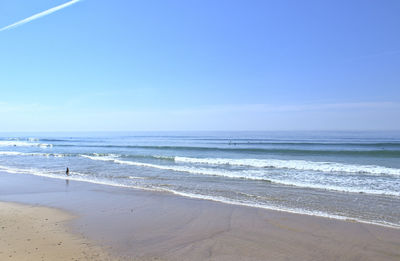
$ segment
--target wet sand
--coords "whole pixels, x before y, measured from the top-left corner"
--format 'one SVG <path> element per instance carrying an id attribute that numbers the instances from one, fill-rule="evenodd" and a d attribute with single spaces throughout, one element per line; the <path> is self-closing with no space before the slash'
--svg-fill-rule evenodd
<path id="1" fill-rule="evenodd" d="M 70 220 L 68 230 L 78 235 L 89 239 L 119 258 L 146 260 L 359 260 L 400 260 L 400 230 L 373 225 L 342 221 L 337 220 L 226 204 L 203 200 L 185 198 L 169 194 L 106 186 L 80 182 L 51 179 L 26 175 L 0 173 L 0 200 L 52 207 L 67 211 L 78 218 Z"/>

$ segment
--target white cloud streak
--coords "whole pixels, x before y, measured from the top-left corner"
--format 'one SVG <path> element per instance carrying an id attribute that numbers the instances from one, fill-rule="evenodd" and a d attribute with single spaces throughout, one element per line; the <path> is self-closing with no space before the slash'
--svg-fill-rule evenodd
<path id="1" fill-rule="evenodd" d="M 82 0 L 73 0 L 55 7 L 49 9 L 19 21 L 12 24 L 4 27 L 0 29 L 0 32 L 3 31 L 11 29 L 19 26 L 37 19 L 50 14 L 54 12 L 58 11 L 69 6 L 81 1 Z"/>

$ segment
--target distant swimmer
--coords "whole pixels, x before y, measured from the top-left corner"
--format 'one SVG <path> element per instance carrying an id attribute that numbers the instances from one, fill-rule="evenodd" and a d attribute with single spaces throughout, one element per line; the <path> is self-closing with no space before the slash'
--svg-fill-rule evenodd
<path id="1" fill-rule="evenodd" d="M 66 171 L 66 175 L 69 176 L 69 168 L 67 166 Z"/>

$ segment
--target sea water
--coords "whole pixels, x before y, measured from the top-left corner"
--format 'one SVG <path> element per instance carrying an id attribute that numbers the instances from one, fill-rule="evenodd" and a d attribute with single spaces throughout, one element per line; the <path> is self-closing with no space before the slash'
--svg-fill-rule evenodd
<path id="1" fill-rule="evenodd" d="M 69 179 L 110 185 L 162 191 L 183 196 L 276 210 L 341 219 L 348 219 L 400 228 L 400 132 L 118 132 L 106 133 L 98 132 L 88 133 L 0 133 L 0 173 L 29 174 L 62 179 L 66 178 L 65 169 L 70 168 Z"/>

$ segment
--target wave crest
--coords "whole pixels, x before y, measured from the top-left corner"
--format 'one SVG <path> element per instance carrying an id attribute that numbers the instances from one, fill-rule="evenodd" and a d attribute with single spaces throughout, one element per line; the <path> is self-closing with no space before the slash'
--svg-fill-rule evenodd
<path id="1" fill-rule="evenodd" d="M 175 157 L 175 162 L 204 164 L 209 165 L 222 165 L 245 166 L 259 168 L 264 168 L 287 169 L 329 172 L 361 173 L 379 175 L 383 174 L 394 175 L 400 175 L 400 169 L 373 165 L 364 165 L 348 164 L 332 162 L 319 162 L 300 160 L 289 160 L 267 159 L 239 159 L 217 158 L 199 158 L 179 157 Z"/>
<path id="2" fill-rule="evenodd" d="M 11 140 L 3 141 L 5 140 L 1 141 L 0 142 L 0 147 L 37 147 L 46 148 L 54 146 L 52 144 L 40 143 L 30 142 L 15 140 Z"/>

